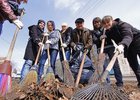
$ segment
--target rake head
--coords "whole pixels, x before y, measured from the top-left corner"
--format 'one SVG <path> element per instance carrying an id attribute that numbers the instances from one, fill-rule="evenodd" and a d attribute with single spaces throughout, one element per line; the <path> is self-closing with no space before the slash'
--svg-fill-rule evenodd
<path id="1" fill-rule="evenodd" d="M 122 91 L 118 90 L 113 87 L 112 88 L 109 84 L 105 83 L 95 83 L 97 84 L 92 84 L 86 87 L 75 93 L 71 99 L 72 100 L 128 100 L 128 96 Z"/>

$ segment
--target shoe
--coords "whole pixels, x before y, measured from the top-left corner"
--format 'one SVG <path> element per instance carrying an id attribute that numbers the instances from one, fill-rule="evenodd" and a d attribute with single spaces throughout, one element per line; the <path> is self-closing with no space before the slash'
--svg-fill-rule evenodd
<path id="1" fill-rule="evenodd" d="M 121 83 L 116 84 L 117 87 L 123 87 L 123 84 Z"/>

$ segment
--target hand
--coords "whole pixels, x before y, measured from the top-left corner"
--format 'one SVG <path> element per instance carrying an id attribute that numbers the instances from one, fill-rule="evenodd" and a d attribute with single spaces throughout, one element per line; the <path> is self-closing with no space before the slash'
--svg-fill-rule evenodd
<path id="1" fill-rule="evenodd" d="M 118 45 L 115 49 L 114 54 L 117 50 L 118 51 L 120 55 L 121 54 L 124 52 L 124 46 L 122 45 Z"/>
<path id="2" fill-rule="evenodd" d="M 101 35 L 100 38 L 100 40 L 107 38 L 107 36 L 105 35 Z"/>
<path id="3" fill-rule="evenodd" d="M 88 49 L 84 49 L 84 53 L 88 53 L 90 51 Z"/>
<path id="4" fill-rule="evenodd" d="M 61 46 L 65 48 L 67 47 L 67 44 L 66 43 L 62 43 L 62 45 Z"/>
<path id="5" fill-rule="evenodd" d="M 40 47 L 44 45 L 42 44 L 44 43 L 40 42 L 38 44 Z"/>
<path id="6" fill-rule="evenodd" d="M 23 23 L 18 19 L 14 20 L 13 19 L 13 23 L 20 29 L 24 28 L 23 27 Z"/>
<path id="7" fill-rule="evenodd" d="M 44 34 L 43 32 L 43 36 L 49 36 L 49 33 L 45 32 Z"/>
<path id="8" fill-rule="evenodd" d="M 46 44 L 51 44 L 51 42 L 52 41 L 48 40 L 47 39 Z"/>

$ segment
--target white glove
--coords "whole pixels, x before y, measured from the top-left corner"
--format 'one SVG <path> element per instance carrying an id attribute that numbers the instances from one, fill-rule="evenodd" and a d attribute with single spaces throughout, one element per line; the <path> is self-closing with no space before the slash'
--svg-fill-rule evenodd
<path id="1" fill-rule="evenodd" d="M 120 55 L 121 54 L 124 52 L 124 46 L 122 45 L 118 45 L 115 49 L 114 54 L 117 50 L 118 51 Z"/>
<path id="2" fill-rule="evenodd" d="M 52 41 L 48 40 L 47 39 L 46 44 L 51 44 L 51 42 Z"/>
<path id="3" fill-rule="evenodd" d="M 44 43 L 40 42 L 38 44 L 40 47 L 44 45 L 42 44 Z"/>
<path id="4" fill-rule="evenodd" d="M 13 23 L 20 29 L 24 28 L 23 27 L 23 23 L 18 19 L 14 20 L 13 19 Z"/>
<path id="5" fill-rule="evenodd" d="M 46 32 L 42 34 L 45 36 L 49 36 L 49 33 Z"/>
<path id="6" fill-rule="evenodd" d="M 67 44 L 65 43 L 64 42 L 61 46 L 65 48 L 67 47 Z"/>

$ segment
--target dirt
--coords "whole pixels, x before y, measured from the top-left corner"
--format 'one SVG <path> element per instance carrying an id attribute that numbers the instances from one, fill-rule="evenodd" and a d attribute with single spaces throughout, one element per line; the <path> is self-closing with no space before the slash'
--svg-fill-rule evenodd
<path id="1" fill-rule="evenodd" d="M 48 83 L 44 82 L 40 83 L 42 84 L 37 85 L 33 83 L 31 85 L 24 87 L 26 86 L 22 87 L 17 83 L 17 79 L 16 81 L 13 81 L 13 87 L 11 92 L 9 93 L 4 97 L 0 97 L 0 100 L 69 100 L 74 93 L 76 89 L 70 86 L 65 85 L 67 84 L 62 83 L 57 80 L 53 81 L 55 82 L 49 82 L 51 83 L 47 82 Z M 132 100 L 140 100 L 140 89 L 137 88 L 136 83 L 137 82 L 125 82 L 123 89 L 129 96 L 129 99 Z M 83 85 L 79 85 L 80 88 L 84 87 Z"/>

